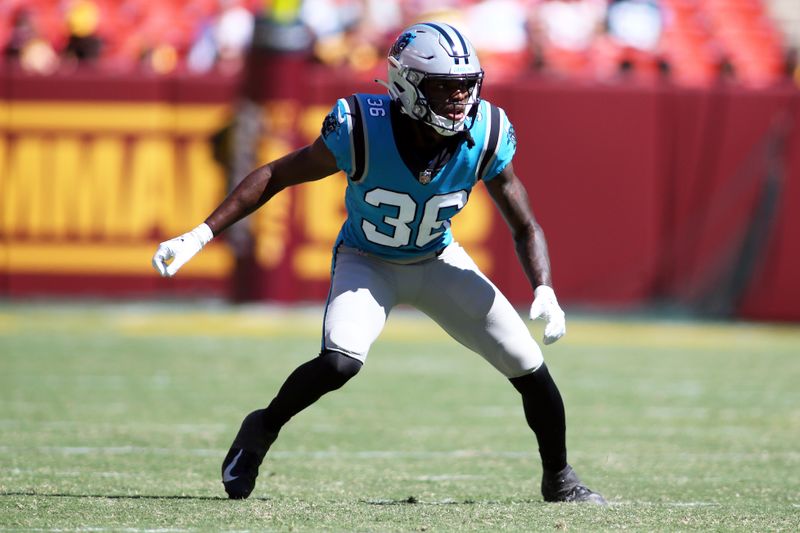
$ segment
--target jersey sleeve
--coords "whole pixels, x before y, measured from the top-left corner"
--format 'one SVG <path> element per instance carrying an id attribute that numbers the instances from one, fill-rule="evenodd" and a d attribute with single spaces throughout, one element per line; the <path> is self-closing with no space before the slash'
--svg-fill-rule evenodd
<path id="1" fill-rule="evenodd" d="M 324 142 L 334 156 L 339 169 L 345 172 L 349 177 L 353 173 L 353 132 L 354 117 L 349 99 L 339 99 L 325 118 L 321 130 L 321 135 Z"/>
<path id="2" fill-rule="evenodd" d="M 504 110 L 496 106 L 492 106 L 491 117 L 491 127 L 498 129 L 497 143 L 495 151 L 491 158 L 487 167 L 483 174 L 483 181 L 489 181 L 500 173 L 512 160 L 516 151 L 517 141 L 514 128 L 507 116 Z"/>

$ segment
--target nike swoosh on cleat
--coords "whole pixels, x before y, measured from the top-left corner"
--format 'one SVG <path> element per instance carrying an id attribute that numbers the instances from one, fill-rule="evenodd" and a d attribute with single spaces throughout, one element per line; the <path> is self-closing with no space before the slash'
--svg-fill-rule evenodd
<path id="1" fill-rule="evenodd" d="M 244 450 L 242 449 L 233 459 L 229 465 L 226 468 L 223 473 L 223 483 L 227 483 L 235 480 L 239 478 L 239 476 L 234 476 L 231 474 L 233 469 L 237 463 Z"/>

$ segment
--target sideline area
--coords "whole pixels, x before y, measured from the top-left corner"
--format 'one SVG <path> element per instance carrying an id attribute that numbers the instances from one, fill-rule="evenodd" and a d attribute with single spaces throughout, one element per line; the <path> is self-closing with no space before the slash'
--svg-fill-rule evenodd
<path id="1" fill-rule="evenodd" d="M 216 300 L 202 300 L 197 302 L 163 303 L 145 302 L 129 303 L 46 301 L 32 303 L 0 302 L 0 336 L 7 333 L 105 330 L 128 336 L 148 336 L 273 337 L 302 337 L 319 335 L 324 308 L 316 304 L 286 306 L 264 304 L 232 305 Z M 566 344 L 574 346 L 618 346 L 627 347 L 722 348 L 729 346 L 758 348 L 768 339 L 771 345 L 800 346 L 800 324 L 733 321 L 705 321 L 686 318 L 665 318 L 650 314 L 568 313 L 568 332 L 564 339 L 547 349 L 555 349 Z M 430 318 L 412 308 L 400 307 L 392 312 L 381 338 L 414 342 L 453 342 Z M 543 322 L 529 322 L 529 328 L 537 339 L 542 334 Z"/>

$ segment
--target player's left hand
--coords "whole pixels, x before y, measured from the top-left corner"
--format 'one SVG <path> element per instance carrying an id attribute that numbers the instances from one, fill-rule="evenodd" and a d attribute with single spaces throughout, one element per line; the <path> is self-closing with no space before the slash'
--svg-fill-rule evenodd
<path id="1" fill-rule="evenodd" d="M 545 345 L 552 344 L 564 335 L 566 331 L 565 314 L 559 305 L 554 292 L 551 287 L 544 285 L 539 285 L 534 292 L 535 297 L 530 310 L 530 319 L 535 320 L 542 317 L 546 322 L 543 341 Z"/>

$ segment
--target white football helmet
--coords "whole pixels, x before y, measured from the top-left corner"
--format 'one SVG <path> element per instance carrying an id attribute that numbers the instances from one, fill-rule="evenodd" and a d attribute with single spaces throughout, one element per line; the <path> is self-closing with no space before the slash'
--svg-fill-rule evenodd
<path id="1" fill-rule="evenodd" d="M 431 126 L 440 134 L 450 136 L 471 127 L 478 109 L 483 73 L 474 47 L 456 28 L 444 23 L 420 23 L 411 26 L 402 32 L 393 45 L 388 55 L 388 83 L 380 81 L 387 89 L 392 99 L 398 103 L 404 113 Z M 463 114 L 456 120 L 436 114 L 433 109 L 440 108 L 450 101 L 434 102 L 426 92 L 426 87 L 437 81 L 460 82 L 469 95 Z"/>

